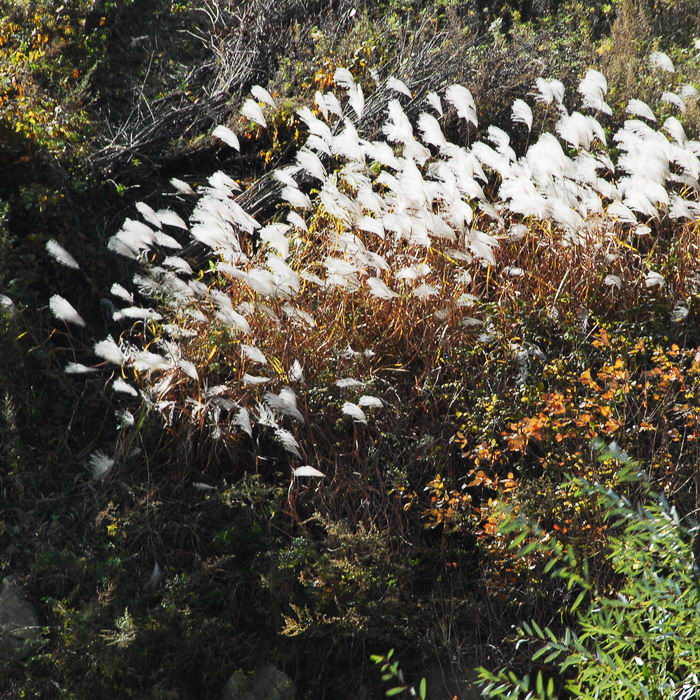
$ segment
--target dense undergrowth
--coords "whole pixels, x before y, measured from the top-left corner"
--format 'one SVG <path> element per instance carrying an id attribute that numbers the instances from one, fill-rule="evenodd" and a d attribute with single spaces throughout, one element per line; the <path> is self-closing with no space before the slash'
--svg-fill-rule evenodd
<path id="1" fill-rule="evenodd" d="M 0 46 L 2 157 L 13 176 L 3 184 L 1 427 L 3 572 L 15 574 L 41 612 L 46 641 L 25 661 L 3 670 L 3 697 L 217 698 L 229 674 L 271 660 L 297 681 L 300 698 L 379 697 L 384 688 L 369 655 L 395 649 L 404 669 L 428 676 L 428 697 L 465 696 L 476 665 L 530 672 L 541 667 L 508 643 L 514 623 L 578 629 L 566 581 L 548 576 L 546 551 L 535 546 L 519 556 L 513 518 L 532 523 L 533 540 L 569 546 L 591 572 L 587 583 L 604 597 L 622 589 L 622 574 L 606 555 L 615 533 L 595 489 L 626 489 L 633 509 L 646 491 L 620 482 L 620 460 L 599 460 L 594 441 L 617 442 L 641 465 L 650 484 L 685 517 L 698 509 L 697 181 L 700 18 L 691 3 L 495 3 L 278 3 L 123 3 L 17 3 L 4 10 Z"/>

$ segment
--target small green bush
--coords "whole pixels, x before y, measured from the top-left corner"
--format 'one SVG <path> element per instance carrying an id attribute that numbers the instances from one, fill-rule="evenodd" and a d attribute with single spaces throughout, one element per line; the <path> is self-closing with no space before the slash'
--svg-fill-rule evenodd
<path id="1" fill-rule="evenodd" d="M 511 670 L 492 671 L 478 669 L 486 698 L 550 698 L 563 696 L 577 698 L 697 698 L 700 691 L 700 648 L 697 643 L 700 608 L 699 572 L 692 542 L 697 542 L 697 526 L 690 527 L 662 495 L 653 491 L 637 472 L 637 466 L 613 443 L 599 458 L 622 462 L 619 485 L 631 487 L 637 498 L 625 496 L 582 479 L 573 479 L 579 500 L 595 499 L 604 510 L 611 533 L 608 542 L 607 560 L 616 583 L 603 586 L 594 582 L 589 563 L 556 539 L 550 539 L 535 525 L 512 521 L 505 529 L 520 531 L 515 543 L 526 543 L 521 551 L 541 550 L 550 557 L 544 569 L 565 582 L 572 595 L 562 617 L 574 617 L 576 624 L 557 633 L 532 621 L 518 628 L 516 648 L 529 647 L 531 664 L 530 673 L 520 678 Z"/>

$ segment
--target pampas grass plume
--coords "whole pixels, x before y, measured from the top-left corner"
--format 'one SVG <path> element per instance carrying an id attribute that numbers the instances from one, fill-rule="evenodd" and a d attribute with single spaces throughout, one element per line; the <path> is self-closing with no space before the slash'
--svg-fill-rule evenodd
<path id="1" fill-rule="evenodd" d="M 57 319 L 68 323 L 72 323 L 79 326 L 85 327 L 86 323 L 71 304 L 64 298 L 59 295 L 53 295 L 49 301 L 50 310 Z"/>
<path id="2" fill-rule="evenodd" d="M 79 265 L 73 256 L 64 249 L 58 242 L 53 239 L 51 239 L 46 242 L 46 249 L 50 256 L 54 258 L 58 262 L 63 265 L 72 269 L 78 270 L 80 269 Z"/>

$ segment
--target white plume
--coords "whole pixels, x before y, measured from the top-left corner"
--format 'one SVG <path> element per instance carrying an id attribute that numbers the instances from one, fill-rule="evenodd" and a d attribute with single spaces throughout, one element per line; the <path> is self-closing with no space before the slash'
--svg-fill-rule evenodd
<path id="1" fill-rule="evenodd" d="M 383 408 L 384 404 L 379 398 L 372 396 L 368 395 L 364 395 L 359 398 L 358 404 L 360 407 Z"/>
<path id="2" fill-rule="evenodd" d="M 650 288 L 655 286 L 662 287 L 665 285 L 665 279 L 662 275 L 657 272 L 653 271 L 649 271 L 645 278 L 645 283 L 646 287 Z"/>
<path id="3" fill-rule="evenodd" d="M 353 77 L 351 73 L 348 69 L 341 67 L 336 68 L 334 75 L 334 80 L 336 84 L 340 87 L 347 89 L 351 89 L 355 86 L 355 82 Z"/>
<path id="4" fill-rule="evenodd" d="M 357 84 L 348 90 L 348 97 L 350 105 L 359 119 L 363 117 L 365 102 L 363 91 L 361 85 Z"/>
<path id="5" fill-rule="evenodd" d="M 655 51 L 650 54 L 649 59 L 651 65 L 668 72 L 675 72 L 675 68 L 673 63 L 669 56 L 665 53 L 660 51 Z"/>
<path id="6" fill-rule="evenodd" d="M 299 444 L 290 431 L 279 427 L 274 430 L 274 437 L 283 447 L 289 453 L 301 458 L 301 454 L 299 450 Z"/>
<path id="7" fill-rule="evenodd" d="M 219 125 L 213 130 L 212 135 L 225 143 L 232 148 L 238 151 L 240 150 L 240 145 L 238 137 L 232 130 L 227 127 L 222 125 Z"/>
<path id="8" fill-rule="evenodd" d="M 294 211 L 290 211 L 287 215 L 287 221 L 293 226 L 308 233 L 308 228 L 304 220 L 298 213 Z"/>
<path id="9" fill-rule="evenodd" d="M 65 374 L 87 374 L 97 372 L 97 368 L 90 367 L 83 364 L 74 362 L 69 362 L 64 369 Z"/>
<path id="10" fill-rule="evenodd" d="M 302 209 L 309 209 L 313 207 L 311 201 L 307 195 L 294 187 L 286 186 L 282 191 L 279 196 L 293 206 Z"/>
<path id="11" fill-rule="evenodd" d="M 653 122 L 656 122 L 656 118 L 652 110 L 646 103 L 641 100 L 634 98 L 628 102 L 626 110 L 629 113 L 634 115 L 643 117 Z"/>
<path id="12" fill-rule="evenodd" d="M 72 305 L 64 298 L 59 295 L 53 295 L 49 301 L 50 310 L 57 319 L 68 323 L 72 323 L 79 326 L 85 327 L 86 323 Z"/>
<path id="13" fill-rule="evenodd" d="M 532 129 L 533 115 L 531 108 L 523 99 L 516 99 L 512 106 L 511 118 L 514 123 L 521 123 L 527 125 L 528 131 Z"/>
<path id="14" fill-rule="evenodd" d="M 135 397 L 138 396 L 137 390 L 121 378 L 118 378 L 113 381 L 112 386 L 113 390 L 121 393 L 125 393 L 131 395 Z"/>
<path id="15" fill-rule="evenodd" d="M 435 92 L 431 92 L 426 96 L 426 100 L 435 111 L 442 117 L 444 113 L 441 101 L 439 95 Z"/>
<path id="16" fill-rule="evenodd" d="M 251 89 L 251 94 L 254 98 L 260 102 L 266 103 L 273 108 L 276 108 L 276 105 L 275 101 L 267 90 L 259 85 L 254 85 Z"/>
<path id="17" fill-rule="evenodd" d="M 107 476 L 113 467 L 115 459 L 110 458 L 101 451 L 97 450 L 90 455 L 89 462 L 92 469 L 92 478 L 95 480 L 103 479 Z"/>
<path id="18" fill-rule="evenodd" d="M 538 92 L 535 96 L 535 100 L 550 104 L 555 101 L 559 106 L 562 106 L 565 90 L 564 84 L 560 81 L 555 79 L 549 80 L 539 77 L 536 81 L 536 88 Z"/>
<path id="19" fill-rule="evenodd" d="M 680 112 L 685 112 L 685 102 L 682 97 L 673 92 L 667 91 L 662 93 L 661 100 L 677 107 Z"/>
<path id="20" fill-rule="evenodd" d="M 333 383 L 340 388 L 355 389 L 359 389 L 364 387 L 365 383 L 350 377 L 338 379 Z"/>
<path id="21" fill-rule="evenodd" d="M 284 415 L 291 417 L 304 424 L 304 418 L 297 407 L 296 396 L 293 390 L 289 387 L 283 387 L 277 395 L 271 392 L 266 392 L 264 396 L 265 402 L 273 409 Z"/>
<path id="22" fill-rule="evenodd" d="M 478 122 L 475 104 L 471 92 L 465 87 L 455 83 L 446 89 L 445 96 L 448 102 L 456 108 L 458 117 L 462 118 L 471 123 L 477 128 Z"/>
<path id="23" fill-rule="evenodd" d="M 288 376 L 290 382 L 296 382 L 300 383 L 304 382 L 304 374 L 303 369 L 299 361 L 295 359 L 292 364 L 291 368 L 289 369 Z"/>
<path id="24" fill-rule="evenodd" d="M 372 295 L 378 298 L 385 299 L 391 299 L 396 297 L 399 295 L 392 290 L 378 277 L 371 277 L 367 279 L 367 283 L 370 288 Z"/>
<path id="25" fill-rule="evenodd" d="M 155 213 L 161 224 L 167 225 L 185 230 L 187 230 L 188 226 L 180 216 L 174 211 L 167 209 L 161 209 Z M 175 247 L 181 247 L 176 242 Z"/>
<path id="26" fill-rule="evenodd" d="M 386 85 L 387 89 L 396 91 L 410 98 L 412 98 L 411 92 L 408 88 L 404 82 L 392 76 L 387 79 Z"/>
<path id="27" fill-rule="evenodd" d="M 612 274 L 608 274 L 603 280 L 605 285 L 610 286 L 617 288 L 621 287 L 622 282 L 621 278 L 617 275 Z"/>
<path id="28" fill-rule="evenodd" d="M 293 477 L 318 477 L 320 478 L 326 475 L 314 467 L 307 465 L 293 469 Z"/>
<path id="29" fill-rule="evenodd" d="M 106 339 L 98 342 L 94 345 L 94 351 L 96 355 L 115 365 L 122 366 L 126 360 L 124 355 L 120 348 L 111 336 Z"/>
<path id="30" fill-rule="evenodd" d="M 366 424 L 367 420 L 366 416 L 363 410 L 357 405 L 351 402 L 345 401 L 342 407 L 342 412 L 352 418 L 354 422 L 358 422 Z"/>
<path id="31" fill-rule="evenodd" d="M 176 178 L 171 178 L 170 183 L 179 193 L 187 195 L 195 194 L 194 190 L 193 190 L 189 184 L 181 180 Z"/>
<path id="32" fill-rule="evenodd" d="M 308 173 L 319 180 L 323 181 L 326 176 L 325 168 L 316 154 L 304 148 L 302 148 L 297 152 L 296 161 L 299 165 L 302 168 Z"/>
<path id="33" fill-rule="evenodd" d="M 249 120 L 258 124 L 263 127 L 267 127 L 267 123 L 260 107 L 256 102 L 249 98 L 244 103 L 240 111 L 241 114 Z"/>
<path id="34" fill-rule="evenodd" d="M 248 385 L 253 386 L 267 383 L 272 380 L 268 377 L 251 375 L 246 373 L 242 378 L 242 382 L 244 386 Z"/>
<path id="35" fill-rule="evenodd" d="M 583 103 L 584 107 L 610 115 L 612 111 L 611 107 L 605 102 L 604 98 L 607 92 L 608 88 L 607 80 L 603 74 L 596 70 L 590 69 L 586 74 L 584 78 L 579 84 L 578 91 L 583 97 Z"/>
<path id="36" fill-rule="evenodd" d="M 53 239 L 49 239 L 46 243 L 46 249 L 50 256 L 63 265 L 72 269 L 79 270 L 79 265 L 73 256 L 64 249 L 58 242 Z"/>
<path id="37" fill-rule="evenodd" d="M 443 148 L 446 144 L 446 140 L 443 134 L 439 123 L 436 118 L 426 112 L 420 114 L 418 121 L 418 127 L 423 136 L 423 141 L 438 148 Z"/>
<path id="38" fill-rule="evenodd" d="M 238 426 L 252 438 L 252 427 L 251 423 L 249 410 L 245 407 L 241 407 L 238 413 L 234 418 L 233 423 Z"/>
<path id="39" fill-rule="evenodd" d="M 255 346 L 245 344 L 241 344 L 240 347 L 241 350 L 246 357 L 253 362 L 265 365 L 267 363 L 267 359 L 263 353 Z"/>

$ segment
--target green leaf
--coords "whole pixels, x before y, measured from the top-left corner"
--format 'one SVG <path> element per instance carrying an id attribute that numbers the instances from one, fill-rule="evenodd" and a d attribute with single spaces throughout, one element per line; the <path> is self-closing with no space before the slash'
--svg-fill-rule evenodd
<path id="1" fill-rule="evenodd" d="M 572 605 L 571 604 L 570 610 L 571 612 L 575 612 L 580 605 L 581 603 L 584 599 L 586 595 L 587 591 L 586 592 L 585 590 L 580 592 Z"/>
<path id="2" fill-rule="evenodd" d="M 419 696 L 420 700 L 426 700 L 427 696 L 427 683 L 426 678 L 422 678 L 419 685 Z"/>
<path id="3" fill-rule="evenodd" d="M 538 541 L 531 541 L 522 548 L 517 554 L 518 557 L 524 557 L 535 549 L 541 546 Z"/>
<path id="4" fill-rule="evenodd" d="M 386 697 L 392 697 L 398 695 L 403 692 L 407 689 L 407 686 L 400 686 L 402 687 L 397 687 L 389 689 L 385 692 Z"/>

